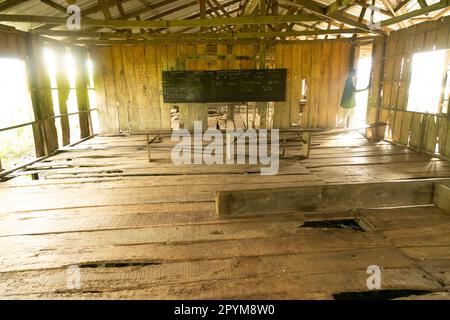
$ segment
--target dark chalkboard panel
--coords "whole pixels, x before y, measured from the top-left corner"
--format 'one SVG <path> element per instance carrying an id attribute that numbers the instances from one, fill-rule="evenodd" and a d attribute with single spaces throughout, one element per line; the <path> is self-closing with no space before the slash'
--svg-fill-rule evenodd
<path id="1" fill-rule="evenodd" d="M 224 102 L 268 101 L 285 101 L 286 73 L 286 69 L 259 69 L 255 70 L 230 70 L 208 71 L 163 71 L 163 95 L 165 103 L 201 103 Z"/>

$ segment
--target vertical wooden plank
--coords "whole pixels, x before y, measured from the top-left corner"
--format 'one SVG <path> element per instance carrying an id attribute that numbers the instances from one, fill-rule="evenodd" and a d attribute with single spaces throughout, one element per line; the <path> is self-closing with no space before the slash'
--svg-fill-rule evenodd
<path id="1" fill-rule="evenodd" d="M 411 129 L 410 142 L 410 146 L 417 148 L 421 147 L 420 146 L 421 139 L 422 125 L 422 115 L 423 114 L 414 112 L 413 115 L 411 123 Z"/>
<path id="2" fill-rule="evenodd" d="M 427 114 L 428 115 L 424 115 L 425 126 L 425 130 L 423 134 L 423 140 L 422 147 L 427 151 L 431 153 L 434 153 L 436 148 L 436 143 L 437 133 L 436 126 L 435 117 L 436 116 Z"/>
<path id="3" fill-rule="evenodd" d="M 115 131 L 110 126 L 106 101 L 105 82 L 105 77 L 103 64 L 104 62 L 105 51 L 109 49 L 101 47 L 94 47 L 89 50 L 91 59 L 93 63 L 93 75 L 94 79 L 98 118 L 99 118 L 100 133 L 104 134 L 107 133 L 112 133 Z"/>
<path id="4" fill-rule="evenodd" d="M 145 48 L 145 61 L 147 69 L 148 85 L 148 96 L 150 113 L 149 117 L 151 117 L 150 124 L 150 130 L 157 130 L 161 128 L 161 122 L 160 93 L 160 84 L 161 80 L 158 68 L 157 57 L 157 53 L 158 47 L 154 45 L 146 45 Z"/>
<path id="5" fill-rule="evenodd" d="M 402 127 L 402 125 L 404 113 L 403 111 L 395 111 L 395 121 L 393 127 L 392 133 L 392 137 L 393 141 L 399 142 L 401 137 Z"/>
<path id="6" fill-rule="evenodd" d="M 114 45 L 110 47 L 112 60 L 113 74 L 112 73 L 113 78 L 112 80 L 114 84 L 115 88 L 115 94 L 117 98 L 117 105 L 110 105 L 109 108 L 116 108 L 118 115 L 119 129 L 126 131 L 130 131 L 129 107 L 131 100 L 130 95 L 134 94 L 133 93 L 134 87 L 128 87 L 126 82 L 124 68 L 124 62 L 122 58 L 122 50 L 121 46 Z"/>
<path id="7" fill-rule="evenodd" d="M 412 112 L 407 112 L 405 111 L 403 115 L 402 127 L 401 129 L 400 138 L 399 142 L 402 144 L 407 145 L 409 144 L 410 131 L 413 114 Z"/>
<path id="8" fill-rule="evenodd" d="M 80 131 L 81 139 L 88 137 L 92 135 L 92 129 L 90 115 L 90 110 L 88 90 L 88 86 L 89 82 L 87 66 L 87 53 L 84 49 L 72 50 L 74 54 L 75 61 L 77 69 L 76 78 L 76 91 L 79 114 Z"/>
<path id="9" fill-rule="evenodd" d="M 121 126 L 120 129 L 126 131 L 137 132 L 141 131 L 142 126 L 141 121 L 138 98 L 135 89 L 137 85 L 136 83 L 134 65 L 134 59 L 132 50 L 132 46 L 121 46 L 121 50 L 123 63 L 124 77 L 126 85 L 129 90 L 129 102 L 128 107 L 129 125 L 126 129 Z M 123 112 L 118 113 L 121 119 L 123 116 Z M 120 105 L 118 110 L 121 110 Z"/>
<path id="10" fill-rule="evenodd" d="M 441 23 L 441 24 L 440 28 L 435 32 L 437 32 L 436 36 L 436 40 L 435 44 L 436 46 L 436 50 L 440 50 L 449 48 L 448 44 L 447 42 L 449 37 L 450 25 Z"/>
<path id="11" fill-rule="evenodd" d="M 339 62 L 343 59 L 347 59 L 347 57 L 342 57 L 342 53 L 343 43 L 337 43 L 332 45 L 332 59 L 330 59 L 330 69 L 329 90 L 328 101 L 327 110 L 328 108 L 327 117 L 327 123 L 326 127 L 330 128 L 334 128 L 336 125 L 336 117 L 341 97 L 341 94 L 339 90 L 341 86 L 340 79 L 340 64 Z"/>
<path id="12" fill-rule="evenodd" d="M 438 115 L 436 124 L 437 126 L 437 131 L 438 151 L 441 155 L 445 153 L 445 148 L 447 144 L 447 141 L 450 139 L 448 135 L 447 136 L 449 120 L 448 117 L 444 116 L 439 116 Z"/>
<path id="13" fill-rule="evenodd" d="M 331 75 L 332 45 L 329 41 L 322 43 L 322 47 L 320 79 L 320 85 L 318 89 L 320 90 L 320 94 L 318 97 L 318 127 L 322 128 L 326 128 L 328 123 L 328 113 L 330 106 L 329 91 L 330 89 L 329 84 Z"/>
<path id="14" fill-rule="evenodd" d="M 445 157 L 450 158 L 450 119 L 447 119 L 447 126 L 446 139 L 445 144 L 443 144 L 442 152 L 440 149 L 440 153 L 445 156 Z"/>
<path id="15" fill-rule="evenodd" d="M 155 117 L 149 101 L 148 87 L 148 71 L 146 66 L 145 49 L 143 45 L 135 45 L 130 47 L 133 58 L 133 63 L 135 79 L 135 86 L 132 90 L 136 97 L 137 106 L 133 106 L 137 109 L 139 116 L 139 126 L 134 126 L 132 123 L 132 128 L 134 132 L 147 132 L 155 129 L 159 129 L 160 125 L 160 121 L 159 117 Z"/>
<path id="16" fill-rule="evenodd" d="M 283 108 L 281 109 L 282 111 L 280 128 L 290 128 L 291 112 L 291 92 L 292 88 L 291 87 L 293 74 L 292 67 L 292 57 L 293 45 L 289 44 L 285 44 L 283 50 L 283 54 L 282 67 L 287 69 L 286 86 L 286 101 Z"/>
<path id="17" fill-rule="evenodd" d="M 66 70 L 65 60 L 66 50 L 60 47 L 56 47 L 54 51 L 56 62 L 55 60 L 56 72 L 56 81 L 58 90 L 59 110 L 61 116 L 60 118 L 62 141 L 63 146 L 70 144 L 70 131 L 69 118 L 66 114 L 68 113 L 67 102 L 69 96 L 70 90 L 70 82 L 67 75 Z"/>
<path id="18" fill-rule="evenodd" d="M 397 101 L 397 108 L 403 110 L 407 110 L 407 98 L 409 87 L 410 76 L 413 50 L 414 40 L 414 35 L 415 27 L 410 27 L 405 35 L 405 41 L 402 59 L 402 69 L 399 81 L 399 85 Z"/>
<path id="19" fill-rule="evenodd" d="M 292 47 L 292 75 L 291 79 L 290 100 L 290 123 L 298 124 L 300 120 L 300 105 L 299 105 L 301 93 L 302 75 L 302 48 L 300 44 L 293 44 Z"/>
<path id="20" fill-rule="evenodd" d="M 29 54 L 31 60 L 29 66 L 32 64 L 33 68 L 30 72 L 34 74 L 32 80 L 32 90 L 36 95 L 34 100 L 33 98 L 33 107 L 39 109 L 40 119 L 42 121 L 43 133 L 47 155 L 51 154 L 58 149 L 58 138 L 55 123 L 49 75 L 45 67 L 44 48 L 42 44 L 30 36 L 29 41 Z"/>
<path id="21" fill-rule="evenodd" d="M 287 103 L 285 102 L 275 102 L 274 105 L 274 110 L 272 128 L 273 128 L 277 129 L 282 128 L 283 122 L 283 117 L 286 113 L 286 108 L 288 108 Z M 284 64 L 283 57 L 284 59 L 284 54 L 285 46 L 282 44 L 276 44 L 275 49 L 275 68 L 283 68 Z"/>
<path id="22" fill-rule="evenodd" d="M 167 45 L 160 45 L 156 47 L 156 61 L 155 66 L 157 70 L 157 74 L 159 93 L 159 105 L 155 102 L 155 106 L 159 106 L 160 110 L 157 114 L 161 117 L 156 121 L 157 116 L 153 125 L 154 128 L 168 130 L 171 128 L 171 116 L 170 111 L 172 105 L 164 103 L 163 97 L 162 76 L 162 72 L 169 69 L 168 63 L 167 50 Z"/>
<path id="23" fill-rule="evenodd" d="M 301 122 L 301 126 L 306 128 L 311 126 L 311 107 L 310 102 L 311 89 L 310 91 L 312 78 L 311 76 L 312 50 L 312 44 L 302 44 L 302 80 L 305 79 L 306 84 L 307 88 L 306 93 L 306 100 L 307 100 L 302 117 Z"/>
<path id="24" fill-rule="evenodd" d="M 322 48 L 322 44 L 318 43 L 314 43 L 312 46 L 312 55 L 311 78 L 311 85 L 310 102 L 309 100 L 310 108 L 310 125 L 315 128 L 319 126 L 319 104 L 321 92 L 321 82 L 320 84 L 321 76 Z"/>

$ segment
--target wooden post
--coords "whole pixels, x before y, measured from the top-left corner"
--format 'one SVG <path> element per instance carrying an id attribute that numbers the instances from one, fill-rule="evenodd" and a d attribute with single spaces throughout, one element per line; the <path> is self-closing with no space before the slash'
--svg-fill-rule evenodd
<path id="1" fill-rule="evenodd" d="M 303 139 L 302 146 L 302 156 L 306 157 L 304 158 L 309 158 L 311 139 L 311 132 L 305 132 L 303 133 L 302 134 L 302 141 Z"/>
<path id="2" fill-rule="evenodd" d="M 90 108 L 89 103 L 88 88 L 87 61 L 87 55 L 83 48 L 78 51 L 74 51 L 75 64 L 77 68 L 76 87 L 77 98 L 79 114 L 79 118 L 81 135 L 80 139 L 86 138 L 92 135 L 91 129 Z"/>
<path id="3" fill-rule="evenodd" d="M 33 129 L 35 144 L 36 156 L 39 157 L 49 155 L 58 149 L 58 140 L 54 116 L 49 76 L 45 67 L 45 63 L 43 55 L 43 46 L 36 40 L 34 40 L 31 34 L 27 34 L 27 69 L 30 86 L 32 104 L 35 117 L 37 124 L 33 125 Z"/>
<path id="4" fill-rule="evenodd" d="M 201 19 L 205 19 L 206 17 L 206 4 L 205 0 L 198 0 L 200 9 L 200 17 Z M 206 31 L 208 29 L 202 25 L 201 30 L 202 33 Z"/>
<path id="5" fill-rule="evenodd" d="M 65 72 L 66 68 L 65 63 L 65 55 L 66 53 L 64 48 L 58 47 L 55 48 L 56 68 L 56 79 L 58 90 L 59 110 L 61 115 L 60 119 L 61 125 L 62 142 L 63 146 L 70 144 L 70 131 L 69 118 L 66 114 L 68 113 L 67 102 L 69 96 L 70 90 L 70 82 Z"/>

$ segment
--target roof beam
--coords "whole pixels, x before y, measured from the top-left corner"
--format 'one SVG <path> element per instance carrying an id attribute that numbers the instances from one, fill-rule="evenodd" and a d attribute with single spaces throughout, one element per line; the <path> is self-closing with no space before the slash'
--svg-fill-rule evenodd
<path id="1" fill-rule="evenodd" d="M 125 19 L 125 12 L 123 8 L 122 4 L 120 0 L 114 0 L 116 1 L 116 5 L 120 15 L 122 19 Z M 138 14 L 137 16 L 139 16 Z"/>
<path id="2" fill-rule="evenodd" d="M 32 34 L 57 37 L 75 37 L 92 38 L 115 39 L 143 39 L 147 40 L 158 39 L 187 39 L 191 40 L 196 39 L 248 39 L 284 37 L 292 37 L 310 35 L 341 34 L 350 34 L 361 33 L 361 31 L 355 28 L 351 29 L 328 29 L 324 30 L 320 29 L 299 31 L 271 32 L 237 32 L 209 33 L 193 33 L 183 34 L 175 33 L 171 34 L 161 33 L 134 33 L 130 34 L 110 32 L 99 32 L 54 30 L 32 31 Z"/>
<path id="3" fill-rule="evenodd" d="M 220 10 L 226 17 L 231 17 L 231 16 L 221 3 L 216 0 L 212 0 L 212 1 Z"/>
<path id="4" fill-rule="evenodd" d="M 417 0 L 421 8 L 424 8 L 428 6 L 428 5 L 425 0 Z"/>
<path id="5" fill-rule="evenodd" d="M 393 10 L 396 12 L 398 11 L 408 4 L 411 0 L 402 0 L 404 1 L 400 1 L 396 8 Z"/>
<path id="6" fill-rule="evenodd" d="M 239 25 L 248 24 L 274 24 L 290 22 L 296 22 L 315 21 L 319 20 L 315 16 L 302 14 L 303 15 L 281 16 L 246 16 L 227 18 L 218 18 L 183 20 L 149 20 L 141 21 L 119 20 L 103 20 L 97 19 L 81 18 L 81 25 L 86 26 L 107 27 L 121 29 L 144 28 L 159 28 L 201 26 Z M 41 16 L 29 15 L 18 15 L 0 14 L 0 21 L 7 22 L 43 23 L 57 24 L 62 25 L 66 24 L 66 17 Z"/>
<path id="7" fill-rule="evenodd" d="M 289 6 L 296 6 L 302 8 L 311 13 L 319 17 L 323 20 L 335 20 L 338 22 L 344 23 L 351 26 L 359 29 L 363 31 L 369 31 L 368 27 L 364 24 L 350 18 L 346 17 L 340 12 L 336 11 L 330 15 L 326 15 L 326 7 L 318 4 L 314 1 L 300 0 L 278 0 L 279 3 L 283 3 Z M 376 31 L 372 32 L 380 33 Z"/>
<path id="8" fill-rule="evenodd" d="M 380 23 L 382 28 L 383 27 L 398 23 L 405 20 L 428 13 L 448 7 L 450 2 L 449 0 L 441 0 L 441 1 L 432 5 L 406 13 L 397 17 L 381 21 Z"/>
<path id="9" fill-rule="evenodd" d="M 354 4 L 355 0 L 338 0 L 334 2 L 327 7 L 326 8 L 325 13 L 328 15 L 330 15 L 338 11 L 344 10 L 345 9 Z"/>
<path id="10" fill-rule="evenodd" d="M 392 13 L 394 17 L 397 17 L 401 15 L 402 14 L 398 14 L 400 13 L 395 12 L 394 8 L 390 0 L 382 0 L 383 3 L 386 8 L 387 9 Z M 404 23 L 406 22 L 399 22 L 400 27 L 402 28 L 406 28 L 408 26 Z"/>
<path id="11" fill-rule="evenodd" d="M 0 3 L 0 11 L 4 11 L 8 9 L 12 8 L 20 4 L 27 2 L 29 0 L 7 0 Z"/>
<path id="12" fill-rule="evenodd" d="M 103 14 L 105 18 L 105 19 L 109 20 L 113 19 L 113 18 L 109 9 L 109 7 L 106 2 L 106 0 L 98 0 L 99 3 L 101 7 Z"/>
<path id="13" fill-rule="evenodd" d="M 362 0 L 359 0 L 355 1 L 355 4 L 359 5 L 367 10 L 367 9 L 371 9 L 374 7 L 376 7 L 377 10 L 384 15 L 391 17 L 394 17 L 394 15 L 392 12 L 388 11 L 383 8 L 377 6 L 373 6 L 367 3 L 366 1 Z"/>

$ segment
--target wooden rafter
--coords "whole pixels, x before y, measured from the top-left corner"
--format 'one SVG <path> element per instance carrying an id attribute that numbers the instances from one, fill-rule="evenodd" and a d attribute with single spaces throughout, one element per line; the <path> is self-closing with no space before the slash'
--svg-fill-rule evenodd
<path id="1" fill-rule="evenodd" d="M 393 10 L 396 12 L 405 7 L 411 0 L 402 0 L 404 1 L 400 1 L 396 8 Z"/>
<path id="2" fill-rule="evenodd" d="M 396 17 L 381 21 L 380 24 L 382 27 L 387 26 L 398 23 L 402 21 L 428 13 L 439 10 L 443 9 L 449 6 L 450 2 L 449 0 L 441 0 L 441 1 L 432 5 L 426 6 L 428 7 L 418 9 L 404 14 Z"/>
<path id="3" fill-rule="evenodd" d="M 401 16 L 400 15 L 400 14 L 396 12 L 393 6 L 393 5 L 390 0 L 382 0 L 383 3 L 386 9 L 390 11 L 393 15 L 395 17 Z M 401 28 L 405 28 L 407 25 L 406 26 L 405 22 L 399 22 L 399 24 Z"/>
<path id="4" fill-rule="evenodd" d="M 109 20 L 113 19 L 113 18 L 108 5 L 107 6 L 106 0 L 98 0 L 99 3 L 101 7 L 103 14 L 105 18 L 105 19 Z"/>
<path id="5" fill-rule="evenodd" d="M 312 14 L 317 16 L 323 20 L 327 21 L 330 20 L 334 20 L 351 26 L 359 29 L 365 31 L 369 30 L 366 25 L 346 16 L 343 15 L 340 11 L 336 11 L 329 15 L 326 14 L 326 7 L 315 2 L 316 1 L 298 0 L 278 0 L 280 4 L 281 2 L 287 5 L 296 6 L 303 9 L 308 12 Z"/>
<path id="6" fill-rule="evenodd" d="M 29 0 L 7 0 L 0 3 L 0 12 L 3 11 L 7 10 L 24 3 L 28 1 Z"/>
<path id="7" fill-rule="evenodd" d="M 108 27 L 120 29 L 145 28 L 159 28 L 200 26 L 233 25 L 256 24 L 273 24 L 291 22 L 317 21 L 316 16 L 301 14 L 303 15 L 283 16 L 247 16 L 227 18 L 194 19 L 190 20 L 147 20 L 142 21 L 116 20 L 106 20 L 81 18 L 81 25 L 86 26 Z M 63 25 L 67 22 L 65 17 L 25 15 L 14 15 L 0 14 L 0 21 L 13 22 L 40 23 L 47 23 Z"/>
<path id="8" fill-rule="evenodd" d="M 121 1 L 119 0 L 114 0 L 116 1 L 116 5 L 120 15 L 122 19 L 125 19 L 125 12 Z M 138 14 L 137 16 L 139 16 Z"/>

